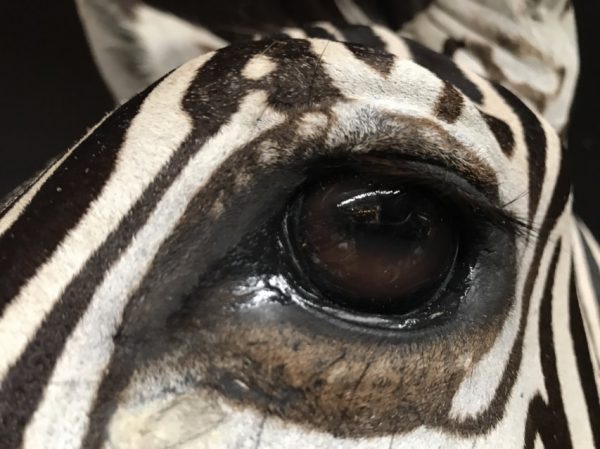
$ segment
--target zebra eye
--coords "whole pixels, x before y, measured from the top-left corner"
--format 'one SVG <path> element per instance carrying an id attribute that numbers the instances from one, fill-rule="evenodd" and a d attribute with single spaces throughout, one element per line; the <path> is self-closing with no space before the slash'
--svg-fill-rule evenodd
<path id="1" fill-rule="evenodd" d="M 459 238 L 454 225 L 454 216 L 446 205 L 441 202 L 434 193 L 422 187 L 391 180 L 362 179 L 357 176 L 349 179 L 333 179 L 310 186 L 295 202 L 288 217 L 288 235 L 297 264 L 314 288 L 332 306 L 367 314 L 390 315 L 403 315 L 418 309 L 432 299 L 448 278 L 457 255 Z"/>

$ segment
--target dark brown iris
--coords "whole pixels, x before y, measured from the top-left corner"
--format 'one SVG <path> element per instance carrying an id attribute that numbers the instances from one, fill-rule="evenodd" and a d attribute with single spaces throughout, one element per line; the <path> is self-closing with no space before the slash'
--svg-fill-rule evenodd
<path id="1" fill-rule="evenodd" d="M 430 299 L 448 275 L 457 250 L 457 239 L 450 212 L 433 194 L 425 189 L 396 182 L 364 180 L 357 177 L 320 183 L 302 198 L 294 218 L 292 235 L 296 242 L 301 263 L 307 270 L 314 284 L 330 299 L 352 309 L 370 313 L 407 313 Z"/>

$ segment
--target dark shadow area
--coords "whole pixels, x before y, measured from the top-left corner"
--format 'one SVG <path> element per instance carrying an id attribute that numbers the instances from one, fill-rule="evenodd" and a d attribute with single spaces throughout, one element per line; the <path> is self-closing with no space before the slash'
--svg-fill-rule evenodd
<path id="1" fill-rule="evenodd" d="M 600 18 L 600 1 L 576 0 L 575 4 L 580 45 L 581 65 L 580 77 L 575 100 L 571 114 L 569 137 L 569 151 L 572 156 L 572 171 L 574 179 L 575 197 L 575 209 L 588 225 L 598 239 L 600 236 L 600 125 L 597 121 L 598 117 L 597 107 L 600 101 L 600 70 L 598 28 L 598 22 Z"/>
<path id="2" fill-rule="evenodd" d="M 0 16 L 3 20 L 2 58 L 0 108 L 0 197 L 44 166 L 47 161 L 69 147 L 107 112 L 112 109 L 112 101 L 95 68 L 76 14 L 74 1 L 40 2 L 4 2 L 0 7 Z M 577 10 L 582 60 L 580 81 L 572 114 L 568 148 L 572 158 L 576 198 L 575 207 L 596 235 L 600 237 L 600 209 L 597 205 L 600 190 L 600 138 L 600 127 L 595 109 L 600 102 L 597 80 L 600 80 L 600 61 L 597 57 L 598 51 L 597 24 L 600 20 L 600 1 L 579 0 L 574 2 Z"/>
<path id="3" fill-rule="evenodd" d="M 4 194 L 45 166 L 46 162 L 72 145 L 107 112 L 113 108 L 112 100 L 95 67 L 76 13 L 74 1 L 46 2 L 2 2 L 0 9 L 2 20 L 2 69 L 0 73 L 0 84 L 2 91 L 0 98 L 0 196 Z"/>

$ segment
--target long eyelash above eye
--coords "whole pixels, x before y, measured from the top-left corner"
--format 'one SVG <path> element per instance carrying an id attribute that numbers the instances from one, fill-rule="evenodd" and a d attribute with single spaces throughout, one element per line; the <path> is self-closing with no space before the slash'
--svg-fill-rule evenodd
<path id="1" fill-rule="evenodd" d="M 529 238 L 535 234 L 534 228 L 526 221 L 516 216 L 504 207 L 492 204 L 486 200 L 479 198 L 475 198 L 463 193 L 458 194 L 462 196 L 458 201 L 465 201 L 475 215 L 483 219 L 489 224 L 500 230 L 513 234 L 518 237 Z"/>
<path id="2" fill-rule="evenodd" d="M 522 237 L 527 238 L 535 235 L 535 229 L 525 220 L 515 215 L 508 207 L 512 202 L 501 205 L 493 202 L 480 192 L 473 186 L 459 186 L 456 180 L 451 180 L 447 179 L 441 180 L 439 178 L 426 175 L 418 175 L 411 180 L 409 175 L 406 179 L 408 183 L 415 183 L 436 192 L 442 197 L 447 197 L 453 203 L 463 208 L 463 210 L 469 210 L 471 214 L 483 220 L 490 225 L 502 231 L 513 234 L 518 237 Z"/>

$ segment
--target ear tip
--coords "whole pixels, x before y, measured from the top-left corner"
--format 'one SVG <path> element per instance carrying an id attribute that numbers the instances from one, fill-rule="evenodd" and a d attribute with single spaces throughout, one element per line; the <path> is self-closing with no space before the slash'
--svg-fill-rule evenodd
<path id="1" fill-rule="evenodd" d="M 228 42 L 204 28 L 171 13 L 154 8 L 138 0 L 76 0 L 80 16 L 90 44 L 95 61 L 105 81 L 117 102 L 128 99 L 165 74 L 196 56 L 225 46 Z"/>

